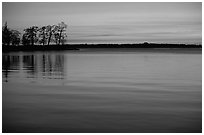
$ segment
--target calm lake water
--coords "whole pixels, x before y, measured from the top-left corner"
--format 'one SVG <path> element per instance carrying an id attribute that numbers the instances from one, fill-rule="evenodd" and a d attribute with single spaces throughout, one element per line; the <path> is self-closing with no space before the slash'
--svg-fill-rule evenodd
<path id="1" fill-rule="evenodd" d="M 102 132 L 142 132 L 146 133 L 151 132 L 201 132 L 202 124 L 202 55 L 201 50 L 175 49 L 158 49 L 136 50 L 126 49 L 128 50 L 113 50 L 94 49 L 90 50 L 70 51 L 30 52 L 17 52 L 3 53 L 2 58 L 2 81 L 3 115 L 2 120 L 3 132 Z"/>

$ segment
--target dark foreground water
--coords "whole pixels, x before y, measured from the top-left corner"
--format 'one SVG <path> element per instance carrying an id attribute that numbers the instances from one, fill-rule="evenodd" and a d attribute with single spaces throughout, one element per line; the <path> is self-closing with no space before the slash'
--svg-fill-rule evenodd
<path id="1" fill-rule="evenodd" d="M 3 115 L 2 120 L 3 132 L 102 132 L 145 132 L 201 132 L 202 124 L 202 58 L 201 50 L 172 49 L 126 50 L 95 50 L 91 50 L 48 52 L 21 52 L 3 53 L 2 57 L 3 67 L 2 77 L 3 89 L 2 96 L 3 100 Z"/>

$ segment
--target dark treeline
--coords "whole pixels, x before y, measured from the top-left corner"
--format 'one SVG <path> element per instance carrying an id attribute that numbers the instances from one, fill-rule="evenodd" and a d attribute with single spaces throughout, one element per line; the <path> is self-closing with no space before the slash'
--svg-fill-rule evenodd
<path id="1" fill-rule="evenodd" d="M 202 45 L 188 44 L 163 44 L 155 43 L 151 43 L 143 42 L 145 43 L 141 43 L 125 44 L 69 44 L 70 47 L 81 48 L 202 48 Z"/>
<path id="2" fill-rule="evenodd" d="M 27 46 L 3 46 L 3 50 L 4 52 L 9 51 L 33 51 L 40 50 L 38 51 L 56 50 L 79 50 L 81 48 L 147 48 L 145 49 L 152 48 L 202 48 L 202 45 L 198 45 L 190 44 L 189 45 L 183 44 L 157 44 L 151 43 L 145 44 L 147 43 L 142 43 L 140 44 L 67 44 L 58 46 L 56 45 L 49 45 L 41 46 L 43 45 Z"/>
<path id="3" fill-rule="evenodd" d="M 63 22 L 62 22 L 57 25 L 49 25 L 40 27 L 36 26 L 32 26 L 28 28 L 24 29 L 24 33 L 21 35 L 20 31 L 9 29 L 6 22 L 2 29 L 2 42 L 3 46 L 25 46 L 44 45 L 50 45 L 50 43 L 53 43 L 57 45 L 63 45 L 66 41 L 66 39 L 65 39 L 67 36 L 65 32 L 67 27 L 67 25 Z"/>

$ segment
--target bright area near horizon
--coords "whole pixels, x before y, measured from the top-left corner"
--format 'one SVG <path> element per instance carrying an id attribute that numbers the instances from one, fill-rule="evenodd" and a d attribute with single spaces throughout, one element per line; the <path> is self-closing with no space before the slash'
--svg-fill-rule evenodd
<path id="1" fill-rule="evenodd" d="M 2 21 L 3 25 L 7 22 L 9 28 L 19 30 L 22 34 L 24 29 L 34 25 L 39 26 L 57 24 L 63 20 L 68 25 L 67 32 L 67 43 L 139 43 L 144 42 L 169 43 L 202 44 L 202 2 L 186 3 L 176 3 L 178 2 L 170 3 L 160 3 L 162 2 L 152 3 L 148 2 L 144 3 L 135 2 L 131 3 L 119 2 L 115 3 L 109 2 L 98 2 L 94 3 L 90 2 L 81 2 L 73 3 L 75 2 L 57 3 L 43 3 L 37 2 L 35 3 L 27 2 L 28 3 L 2 2 Z"/>

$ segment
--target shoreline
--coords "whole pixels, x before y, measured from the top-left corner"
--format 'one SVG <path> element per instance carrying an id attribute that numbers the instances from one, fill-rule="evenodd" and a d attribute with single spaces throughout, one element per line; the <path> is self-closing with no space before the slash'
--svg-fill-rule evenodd
<path id="1" fill-rule="evenodd" d="M 175 44 L 67 44 L 65 45 L 49 45 L 41 46 L 43 45 L 38 45 L 30 46 L 32 45 L 24 46 L 7 46 L 3 45 L 2 47 L 2 51 L 4 52 L 17 51 L 56 51 L 71 50 L 96 49 L 115 50 L 125 50 L 129 49 L 138 50 L 160 49 L 164 50 L 177 49 L 198 50 L 202 49 L 202 45 L 193 45 Z"/>

